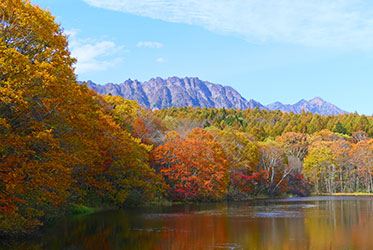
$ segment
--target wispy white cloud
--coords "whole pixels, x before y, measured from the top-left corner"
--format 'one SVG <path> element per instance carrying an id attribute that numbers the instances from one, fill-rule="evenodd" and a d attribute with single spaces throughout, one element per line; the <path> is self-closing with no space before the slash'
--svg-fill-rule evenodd
<path id="1" fill-rule="evenodd" d="M 123 61 L 123 57 L 117 56 L 119 52 L 123 51 L 124 46 L 120 46 L 111 41 L 99 41 L 92 39 L 82 39 L 78 38 L 78 30 L 70 30 L 64 32 L 69 38 L 69 46 L 72 56 L 77 59 L 76 67 L 75 71 L 77 74 L 88 73 L 94 71 L 104 71 L 111 67 Z"/>
<path id="2" fill-rule="evenodd" d="M 161 63 L 167 62 L 166 61 L 164 58 L 160 57 L 156 59 L 156 62 Z"/>
<path id="3" fill-rule="evenodd" d="M 135 0 L 83 0 L 88 4 L 101 8 L 124 12 L 166 21 L 191 24 L 201 26 L 209 30 L 220 33 L 238 35 L 251 42 L 261 43 L 272 42 L 298 44 L 308 46 L 332 47 L 346 49 L 373 49 L 373 3 L 369 0 L 245 0 Z"/>
<path id="4" fill-rule="evenodd" d="M 139 47 L 154 48 L 162 48 L 163 46 L 163 44 L 159 42 L 147 41 L 142 41 L 138 42 L 136 46 Z"/>

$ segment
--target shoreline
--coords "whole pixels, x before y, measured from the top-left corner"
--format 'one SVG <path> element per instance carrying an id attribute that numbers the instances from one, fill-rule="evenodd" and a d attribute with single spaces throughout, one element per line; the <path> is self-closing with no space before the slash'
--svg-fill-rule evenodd
<path id="1" fill-rule="evenodd" d="M 43 229 L 49 226 L 54 223 L 58 220 L 66 216 L 84 216 L 94 214 L 105 211 L 121 209 L 130 208 L 161 207 L 168 207 L 178 205 L 195 204 L 208 203 L 231 202 L 245 202 L 258 200 L 275 199 L 288 198 L 299 197 L 292 195 L 268 196 L 261 195 L 257 197 L 250 197 L 246 199 L 239 200 L 229 199 L 225 199 L 218 201 L 193 202 L 191 201 L 170 201 L 152 202 L 144 204 L 138 206 L 120 207 L 90 207 L 82 205 L 78 205 L 74 204 L 65 215 L 59 216 L 55 218 L 49 223 L 47 223 L 34 231 L 25 233 L 20 233 L 4 235 L 0 235 L 0 240 L 9 242 L 29 240 L 33 238 L 41 237 L 43 233 Z M 306 197 L 328 196 L 353 197 L 360 196 L 364 197 L 369 196 L 373 196 L 373 193 L 355 192 L 357 193 L 323 193 L 319 194 L 313 193 L 308 196 L 303 196 Z"/>
<path id="2" fill-rule="evenodd" d="M 315 194 L 311 194 L 311 196 L 373 196 L 373 193 L 357 192 L 355 193 L 327 193 Z"/>

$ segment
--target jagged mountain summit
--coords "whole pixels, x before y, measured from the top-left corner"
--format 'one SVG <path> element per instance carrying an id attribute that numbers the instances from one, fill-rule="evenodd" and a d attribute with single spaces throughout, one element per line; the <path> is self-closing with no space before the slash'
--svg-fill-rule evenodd
<path id="1" fill-rule="evenodd" d="M 316 113 L 322 115 L 335 115 L 349 113 L 328 102 L 319 97 L 317 97 L 307 101 L 303 99 L 293 105 L 287 104 L 283 104 L 279 102 L 276 102 L 265 107 L 269 110 L 281 110 L 282 112 L 286 112 L 301 113 L 302 111 Z"/>
<path id="2" fill-rule="evenodd" d="M 158 77 L 144 82 L 129 79 L 119 84 L 108 83 L 104 85 L 100 85 L 90 81 L 87 82 L 87 86 L 101 94 L 106 94 L 119 95 L 126 99 L 138 101 L 139 104 L 151 109 L 160 109 L 164 108 L 189 106 L 194 107 L 218 108 L 251 109 L 257 108 L 267 110 L 280 110 L 284 112 L 302 113 L 302 110 L 323 115 L 334 115 L 347 113 L 334 105 L 325 101 L 318 97 L 308 101 L 302 100 L 293 105 L 285 104 L 278 102 L 265 106 L 258 102 L 252 99 L 248 101 L 243 97 L 232 87 L 211 83 L 207 81 L 203 81 L 196 77 L 186 77 L 184 78 L 172 77 L 165 79 Z"/>
<path id="3" fill-rule="evenodd" d="M 151 109 L 160 109 L 164 108 L 189 106 L 193 107 L 220 108 L 228 108 L 240 109 L 255 108 L 266 109 L 263 105 L 253 100 L 248 101 L 244 98 L 232 87 L 215 84 L 201 80 L 195 77 L 191 78 L 187 77 L 184 78 L 172 77 L 165 79 L 158 77 L 142 83 L 136 80 L 129 79 L 120 84 L 109 83 L 101 86 L 90 81 L 87 82 L 87 86 L 101 94 L 106 94 L 119 95 L 127 99 L 133 100 L 137 100 L 139 104 L 147 107 Z"/>

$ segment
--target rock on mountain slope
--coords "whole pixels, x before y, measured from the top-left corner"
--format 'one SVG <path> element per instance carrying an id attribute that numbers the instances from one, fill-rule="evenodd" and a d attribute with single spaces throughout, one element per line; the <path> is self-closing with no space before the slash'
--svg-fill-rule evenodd
<path id="1" fill-rule="evenodd" d="M 165 79 L 158 77 L 142 83 L 136 80 L 129 79 L 120 84 L 108 83 L 104 85 L 100 85 L 96 84 L 91 81 L 87 81 L 87 86 L 101 94 L 106 94 L 119 95 L 127 99 L 133 100 L 137 100 L 139 104 L 152 109 L 158 109 L 174 107 L 183 107 L 185 106 L 215 108 L 253 109 L 257 107 L 260 109 L 271 110 L 280 110 L 284 112 L 302 113 L 302 109 L 307 112 L 317 113 L 323 115 L 334 115 L 347 113 L 334 105 L 318 97 L 308 101 L 302 100 L 293 105 L 276 102 L 267 106 L 264 106 L 258 102 L 252 99 L 248 101 L 244 98 L 232 87 L 215 84 L 201 80 L 195 77 L 186 77 L 184 78 L 172 77 Z"/>
<path id="2" fill-rule="evenodd" d="M 248 101 L 240 95 L 237 91 L 230 87 L 212 83 L 195 78 L 184 78 L 172 77 L 165 79 L 158 77 L 142 83 L 136 80 L 134 81 L 130 79 L 120 84 L 109 83 L 105 85 L 98 85 L 88 80 L 87 86 L 101 94 L 106 94 L 119 95 L 127 99 L 133 100 L 137 100 L 139 104 L 152 109 L 157 109 L 173 107 L 181 107 L 185 106 L 214 108 L 229 108 L 240 109 L 255 108 L 266 109 L 260 103 L 253 100 Z"/>
<path id="3" fill-rule="evenodd" d="M 265 106 L 270 110 L 281 110 L 282 112 L 286 112 L 301 113 L 302 111 L 316 113 L 322 115 L 335 115 L 347 113 L 347 112 L 326 101 L 319 97 L 317 97 L 307 101 L 303 99 L 295 104 L 293 105 L 287 104 L 283 104 L 279 102 L 276 102 L 272 104 Z"/>

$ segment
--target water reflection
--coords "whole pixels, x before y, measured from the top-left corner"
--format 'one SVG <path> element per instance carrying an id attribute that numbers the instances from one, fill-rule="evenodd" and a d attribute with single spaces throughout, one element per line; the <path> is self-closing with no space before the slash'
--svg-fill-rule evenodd
<path id="1" fill-rule="evenodd" d="M 104 212 L 92 215 L 68 218 L 63 219 L 54 226 L 47 229 L 41 240 L 37 240 L 12 246 L 12 248 L 25 249 L 35 248 L 58 249 L 208 249 L 373 249 L 372 229 L 373 225 L 373 199 L 366 197 L 359 198 L 349 197 L 313 197 L 305 198 L 254 201 L 241 203 L 226 203 L 177 206 L 165 208 L 134 209 Z"/>

